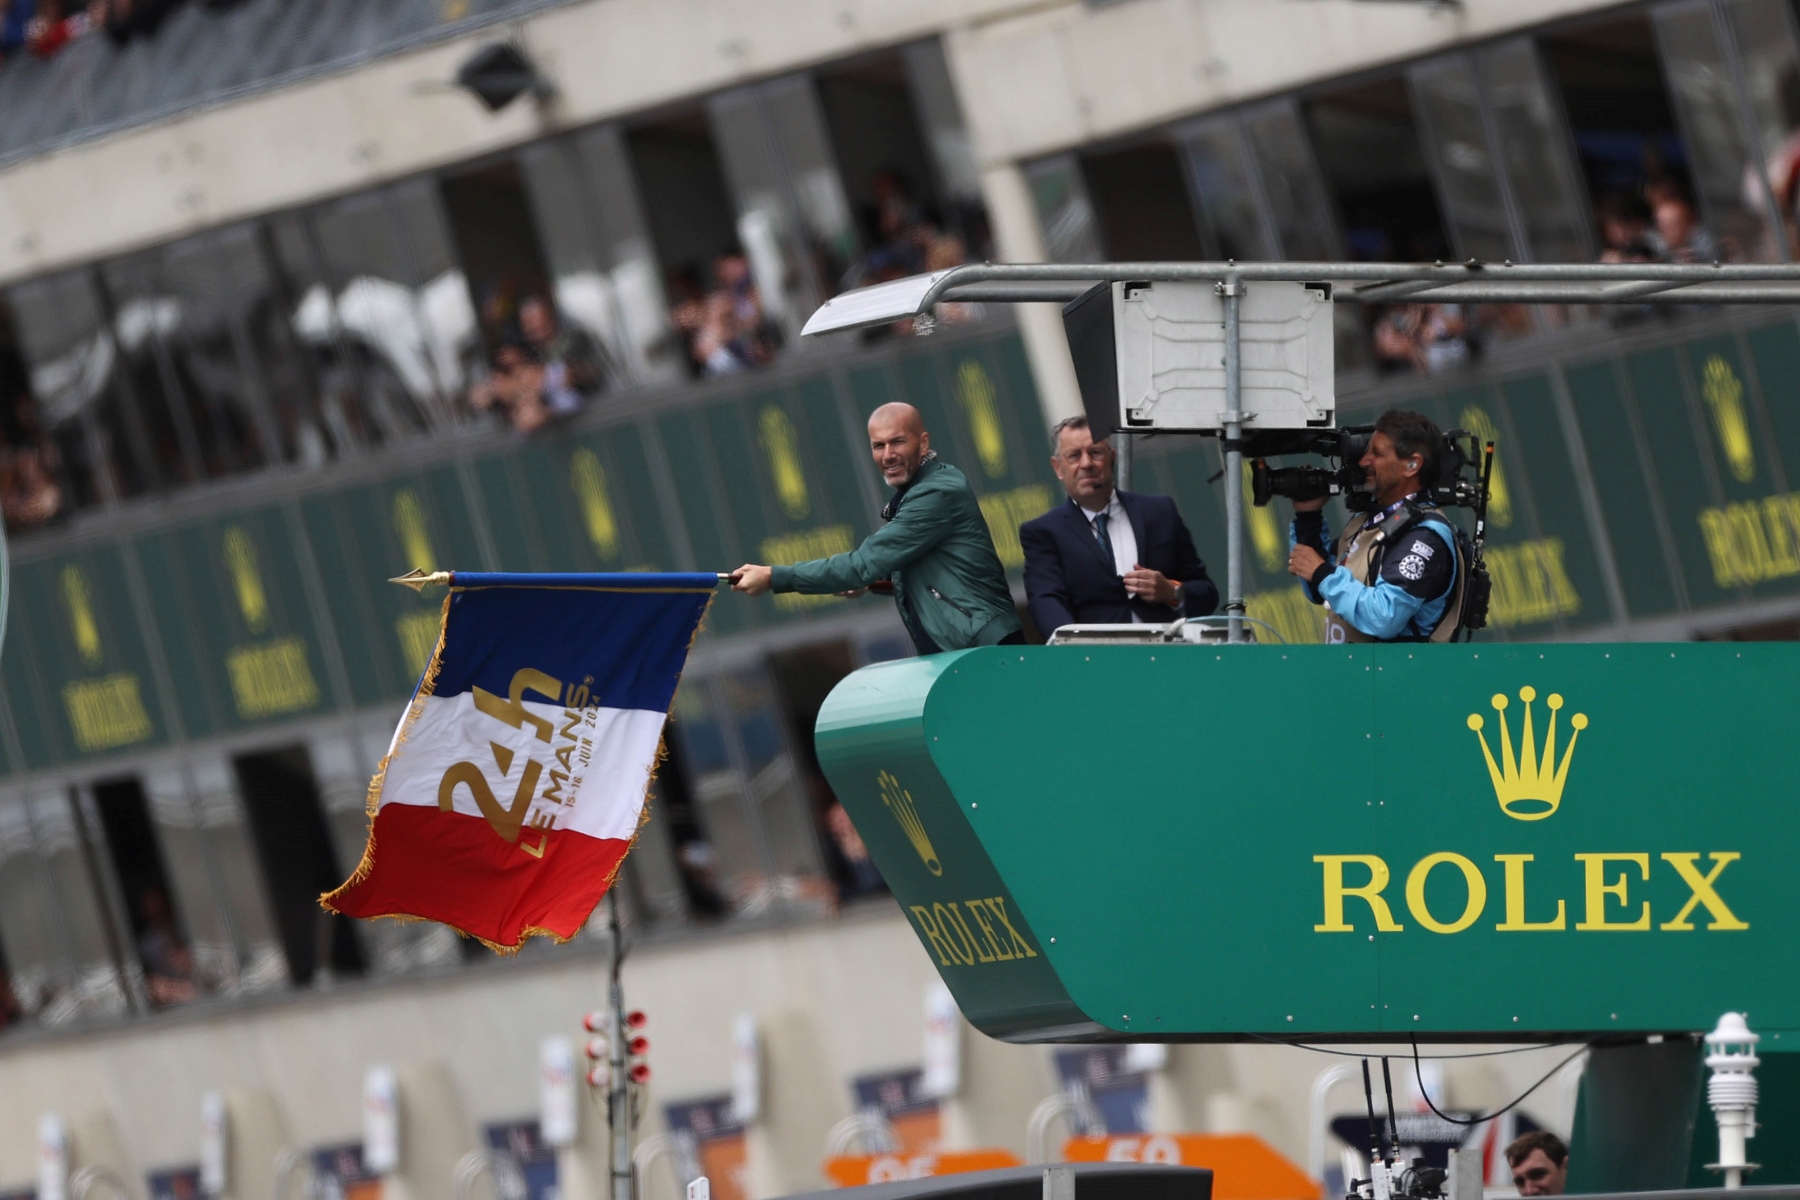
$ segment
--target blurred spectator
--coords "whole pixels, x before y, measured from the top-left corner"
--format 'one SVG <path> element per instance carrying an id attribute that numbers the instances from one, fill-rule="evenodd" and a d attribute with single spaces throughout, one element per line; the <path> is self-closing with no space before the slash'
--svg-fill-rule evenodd
<path id="1" fill-rule="evenodd" d="M 1626 193 L 1614 191 L 1604 196 L 1596 208 L 1603 247 L 1600 262 L 1611 263 L 1651 262 L 1658 257 L 1650 231 L 1651 215 L 1647 206 L 1640 200 Z"/>
<path id="2" fill-rule="evenodd" d="M 24 1016 L 23 1007 L 17 998 L 10 981 L 4 970 L 0 970 L 0 1031 L 22 1020 Z"/>
<path id="3" fill-rule="evenodd" d="M 674 272 L 670 279 L 671 323 L 684 344 L 695 373 L 708 377 L 729 374 L 767 363 L 773 358 L 777 343 L 775 328 L 767 317 L 746 256 L 733 249 L 714 258 L 710 291 L 700 294 L 697 271 L 690 266 Z"/>
<path id="4" fill-rule="evenodd" d="M 520 304 L 518 315 L 519 325 L 524 338 L 543 368 L 542 400 L 551 414 L 560 415 L 576 411 L 601 388 L 600 354 L 596 341 L 583 331 L 563 332 L 551 304 L 543 296 L 531 295 Z"/>
<path id="5" fill-rule="evenodd" d="M 192 955 L 177 933 L 167 900 L 160 888 L 153 886 L 144 889 L 140 895 L 139 916 L 144 928 L 137 944 L 146 975 L 146 989 L 152 1002 L 160 1006 L 185 1003 L 198 998 L 199 992 L 194 979 L 194 964 Z"/>
<path id="6" fill-rule="evenodd" d="M 1699 224 L 1692 204 L 1680 190 L 1671 183 L 1651 185 L 1649 196 L 1655 229 L 1650 238 L 1660 260 L 1681 263 L 1707 263 L 1717 261 L 1721 258 L 1720 247 L 1710 233 Z"/>
<path id="7" fill-rule="evenodd" d="M 844 860 L 850 875 L 849 886 L 842 890 L 847 897 L 885 890 L 886 885 L 849 815 L 841 803 L 834 800 L 826 811 L 826 823 L 833 840 Z"/>
<path id="8" fill-rule="evenodd" d="M 10 530 L 45 524 L 64 508 L 64 491 L 58 477 L 59 458 L 54 444 L 42 429 L 27 367 L 9 332 L 13 326 L 4 308 L 0 306 L 0 516 Z"/>
<path id="9" fill-rule="evenodd" d="M 1413 370 L 1424 373 L 1434 373 L 1465 364 L 1473 358 L 1475 349 L 1467 307 L 1454 304 L 1408 304 L 1388 307 L 1375 322 L 1374 341 L 1378 364 L 1385 369 Z"/>
<path id="10" fill-rule="evenodd" d="M 133 38 L 153 36 L 165 19 L 183 0 L 90 0 L 87 10 L 87 21 L 90 28 L 103 28 L 108 38 L 116 45 L 122 47 Z"/>
<path id="11" fill-rule="evenodd" d="M 550 419 L 550 412 L 544 401 L 545 369 L 527 347 L 508 342 L 496 353 L 490 376 L 470 389 L 469 404 L 478 411 L 496 410 L 516 432 L 531 433 L 542 427 Z"/>

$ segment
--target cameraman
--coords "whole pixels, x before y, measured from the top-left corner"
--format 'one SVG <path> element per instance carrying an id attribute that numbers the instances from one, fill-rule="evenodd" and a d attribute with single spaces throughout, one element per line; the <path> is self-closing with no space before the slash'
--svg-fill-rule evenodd
<path id="1" fill-rule="evenodd" d="M 1322 512 L 1324 498 L 1296 501 L 1288 572 L 1301 579 L 1309 600 L 1327 605 L 1326 643 L 1423 641 L 1450 642 L 1458 630 L 1465 564 L 1458 562 L 1457 540 L 1446 516 L 1431 502 L 1429 490 L 1444 452 L 1444 436 L 1430 418 L 1413 411 L 1389 410 L 1380 416 L 1360 464 L 1376 505 L 1373 512 L 1354 514 L 1332 548 Z"/>

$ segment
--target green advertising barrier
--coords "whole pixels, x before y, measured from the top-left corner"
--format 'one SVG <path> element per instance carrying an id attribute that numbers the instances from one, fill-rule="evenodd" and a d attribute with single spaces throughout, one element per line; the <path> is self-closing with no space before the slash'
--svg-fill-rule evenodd
<path id="1" fill-rule="evenodd" d="M 821 710 L 815 739 L 824 770 L 962 1010 L 986 1033 L 1011 1040 L 1545 1038 L 1709 1029 L 1723 1010 L 1751 1011 L 1763 1033 L 1800 1028 L 1800 810 L 1785 726 L 1800 695 L 1800 645 L 1580 645 L 1517 647 L 998 647 L 864 668 L 841 682 Z"/>
<path id="2" fill-rule="evenodd" d="M 498 437 L 413 445 L 303 481 L 288 480 L 247 506 L 236 484 L 213 511 L 114 534 L 82 527 L 77 546 L 53 531 L 13 547 L 17 571 L 0 737 L 7 772 L 37 770 L 339 711 L 397 704 L 410 693 L 436 634 L 439 602 L 384 583 L 410 567 L 472 566 L 483 570 L 728 569 L 744 561 L 792 561 L 849 548 L 874 528 L 886 491 L 867 459 L 863 420 L 876 405 L 902 399 L 920 406 L 939 452 L 968 475 L 1012 579 L 1021 578 L 1017 527 L 1059 501 L 1043 419 L 1020 339 L 1008 330 L 891 343 L 863 357 L 794 363 L 631 409 L 598 409 L 574 425 L 525 440 Z M 1442 423 L 1497 437 L 1501 450 L 1487 556 L 1496 589 L 1486 643 L 1580 636 L 1623 622 L 1739 607 L 1800 589 L 1800 334 L 1793 319 L 1757 316 L 1753 325 L 1632 326 L 1617 345 L 1483 381 L 1391 380 L 1341 413 L 1345 423 L 1366 422 L 1390 402 L 1423 409 Z M 1134 488 L 1174 496 L 1214 577 L 1224 583 L 1224 489 L 1216 441 L 1167 435 L 1136 439 Z M 1317 642 L 1321 615 L 1286 573 L 1288 504 L 1247 510 L 1246 589 L 1250 613 L 1292 643 Z M 707 636 L 753 635 L 852 612 L 837 598 L 778 597 L 764 603 L 715 605 Z"/>

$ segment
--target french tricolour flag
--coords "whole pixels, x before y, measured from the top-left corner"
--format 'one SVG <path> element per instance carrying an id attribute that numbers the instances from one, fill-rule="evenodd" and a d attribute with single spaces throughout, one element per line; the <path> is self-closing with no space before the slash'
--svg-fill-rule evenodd
<path id="1" fill-rule="evenodd" d="M 535 933 L 566 940 L 581 928 L 612 881 L 635 836 L 672 698 L 695 633 L 718 584 L 712 574 L 517 575 L 454 573 L 437 647 L 370 789 L 371 833 L 361 864 L 348 882 L 320 899 L 325 908 L 355 917 L 400 916 L 431 919 L 454 926 L 498 950 L 514 950 Z"/>

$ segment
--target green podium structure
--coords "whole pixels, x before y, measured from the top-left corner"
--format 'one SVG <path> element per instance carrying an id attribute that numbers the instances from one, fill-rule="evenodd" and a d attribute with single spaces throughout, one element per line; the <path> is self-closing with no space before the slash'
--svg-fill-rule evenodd
<path id="1" fill-rule="evenodd" d="M 844 679 L 820 711 L 815 740 L 825 771 L 923 944 L 969 1020 L 989 1035 L 1010 1041 L 1577 1040 L 1710 1029 L 1725 1010 L 1749 1012 L 1771 1051 L 1800 1029 L 1800 800 L 1793 715 L 1800 710 L 1800 647 L 1783 644 L 1237 646 L 1176 644 L 993 647 L 871 666 Z"/>

